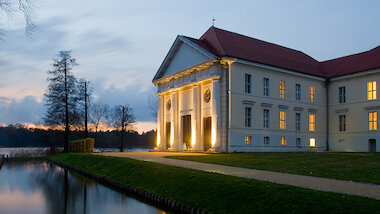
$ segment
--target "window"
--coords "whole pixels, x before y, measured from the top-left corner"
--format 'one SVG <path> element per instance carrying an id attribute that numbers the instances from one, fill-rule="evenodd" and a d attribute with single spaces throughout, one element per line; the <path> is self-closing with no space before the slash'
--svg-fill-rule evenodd
<path id="1" fill-rule="evenodd" d="M 263 112 L 263 128 L 269 128 L 269 111 L 268 109 L 264 109 Z"/>
<path id="2" fill-rule="evenodd" d="M 287 142 L 285 137 L 281 137 L 281 145 L 287 145 Z"/>
<path id="3" fill-rule="evenodd" d="M 245 93 L 246 93 L 250 94 L 251 92 L 251 80 L 252 78 L 250 74 L 245 74 Z"/>
<path id="4" fill-rule="evenodd" d="M 310 88 L 310 102 L 313 103 L 314 102 L 315 90 L 315 89 L 312 85 Z"/>
<path id="5" fill-rule="evenodd" d="M 301 99 L 301 85 L 300 84 L 296 84 L 295 86 L 296 92 L 295 96 L 297 101 L 300 101 Z"/>
<path id="6" fill-rule="evenodd" d="M 286 112 L 282 111 L 280 111 L 280 129 L 286 129 Z"/>
<path id="7" fill-rule="evenodd" d="M 315 114 L 309 114 L 309 131 L 315 131 Z"/>
<path id="8" fill-rule="evenodd" d="M 299 113 L 297 112 L 295 116 L 297 117 L 295 117 L 296 119 L 296 124 L 295 122 L 296 126 L 296 131 L 300 131 L 301 129 L 301 113 Z"/>
<path id="9" fill-rule="evenodd" d="M 339 131 L 342 132 L 346 131 L 346 115 L 339 115 Z"/>
<path id="10" fill-rule="evenodd" d="M 269 80 L 268 78 L 264 78 L 263 81 L 263 96 L 270 96 L 269 93 Z"/>
<path id="11" fill-rule="evenodd" d="M 270 143 L 270 138 L 266 136 L 265 138 L 264 136 L 264 145 L 269 145 Z"/>
<path id="12" fill-rule="evenodd" d="M 346 101 L 346 88 L 344 87 L 339 87 L 338 91 L 339 90 L 338 94 L 339 92 L 339 103 L 345 103 Z"/>
<path id="13" fill-rule="evenodd" d="M 296 138 L 296 145 L 297 147 L 301 147 L 301 138 Z"/>
<path id="14" fill-rule="evenodd" d="M 310 147 L 315 147 L 316 146 L 316 142 L 315 138 L 310 138 Z"/>
<path id="15" fill-rule="evenodd" d="M 253 110 L 249 107 L 246 107 L 245 110 L 245 127 L 251 127 L 251 110 Z"/>
<path id="16" fill-rule="evenodd" d="M 377 112 L 369 112 L 369 130 L 377 130 Z"/>
<path id="17" fill-rule="evenodd" d="M 376 81 L 370 81 L 372 82 L 367 82 L 367 99 L 369 100 L 373 100 L 377 99 L 376 88 Z"/>
<path id="18" fill-rule="evenodd" d="M 251 136 L 245 136 L 245 144 L 249 145 L 250 143 L 251 145 Z"/>
<path id="19" fill-rule="evenodd" d="M 284 99 L 285 97 L 285 81 L 280 81 L 280 98 Z"/>

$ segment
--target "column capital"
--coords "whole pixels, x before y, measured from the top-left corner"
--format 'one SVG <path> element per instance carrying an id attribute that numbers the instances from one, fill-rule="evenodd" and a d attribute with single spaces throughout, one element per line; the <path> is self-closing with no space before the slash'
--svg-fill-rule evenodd
<path id="1" fill-rule="evenodd" d="M 219 82 L 221 80 L 221 76 L 216 76 L 212 78 L 212 81 L 215 82 Z"/>

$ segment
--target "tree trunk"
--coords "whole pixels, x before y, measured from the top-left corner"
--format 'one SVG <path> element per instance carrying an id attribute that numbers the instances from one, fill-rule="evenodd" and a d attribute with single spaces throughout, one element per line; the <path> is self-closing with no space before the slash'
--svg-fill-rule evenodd
<path id="1" fill-rule="evenodd" d="M 67 71 L 67 63 L 65 59 L 65 66 L 64 70 L 65 76 L 65 124 L 64 143 L 64 152 L 68 152 L 69 138 L 69 118 L 68 95 Z"/>
<path id="2" fill-rule="evenodd" d="M 85 95 L 85 138 L 88 138 L 88 128 L 87 123 L 88 117 L 87 113 L 88 115 L 88 111 L 87 107 L 88 109 L 87 105 L 88 107 L 87 102 L 87 90 L 88 84 L 87 86 L 87 81 L 85 81 L 85 87 L 84 85 Z"/>
<path id="3" fill-rule="evenodd" d="M 124 142 L 124 138 L 125 130 L 124 124 L 125 126 L 125 116 L 124 118 L 125 112 L 125 108 L 126 107 L 122 106 L 122 113 L 121 117 L 122 115 L 121 122 L 121 139 L 120 148 L 120 152 L 123 152 L 124 144 L 123 146 Z"/>

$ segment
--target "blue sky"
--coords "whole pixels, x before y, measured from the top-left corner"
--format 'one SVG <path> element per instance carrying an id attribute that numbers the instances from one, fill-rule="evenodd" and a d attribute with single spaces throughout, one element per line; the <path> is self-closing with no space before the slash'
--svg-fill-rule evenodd
<path id="1" fill-rule="evenodd" d="M 380 1 L 322 0 L 310 1 L 220 1 L 137 1 L 115 0 L 111 1 L 69 0 L 62 1 L 54 0 L 35 0 L 35 14 L 34 19 L 37 29 L 31 38 L 24 35 L 24 24 L 21 14 L 16 14 L 8 19 L 0 18 L 0 26 L 8 31 L 0 42 L 0 124 L 41 122 L 41 116 L 44 112 L 43 95 L 47 85 L 47 72 L 51 67 L 52 59 L 59 50 L 70 50 L 80 65 L 74 71 L 76 76 L 89 79 L 94 85 L 94 97 L 111 105 L 128 104 L 132 106 L 135 112 L 137 121 L 142 122 L 137 126 L 141 131 L 154 127 L 154 120 L 149 111 L 147 99 L 155 93 L 151 81 L 177 34 L 198 38 L 210 27 L 212 18 L 217 18 L 214 26 L 302 51 L 320 61 L 331 59 L 368 50 L 380 45 L 380 17 L 378 12 Z"/>

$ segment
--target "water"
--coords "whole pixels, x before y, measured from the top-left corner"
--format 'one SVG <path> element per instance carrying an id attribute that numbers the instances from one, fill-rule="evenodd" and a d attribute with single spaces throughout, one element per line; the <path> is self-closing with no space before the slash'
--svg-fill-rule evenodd
<path id="1" fill-rule="evenodd" d="M 16 155 L 17 154 L 29 154 L 25 156 L 44 156 L 46 151 L 50 150 L 49 149 L 48 147 L 7 147 L 3 148 L 0 148 L 0 154 L 11 157 Z M 96 148 L 95 147 L 94 152 L 119 152 L 119 148 Z M 152 150 L 154 149 L 140 148 L 132 148 L 134 149 L 123 150 L 126 152 L 147 152 Z"/>
<path id="2" fill-rule="evenodd" d="M 31 160 L 27 161 L 17 160 L 4 161 L 4 166 L 0 169 L 0 214 L 15 214 L 38 214 L 48 213 L 51 214 L 74 214 L 79 213 L 83 214 L 112 213 L 139 213 L 143 214 L 158 213 L 165 213 L 164 211 L 114 190 L 93 180 L 70 171 L 44 160 Z"/>

